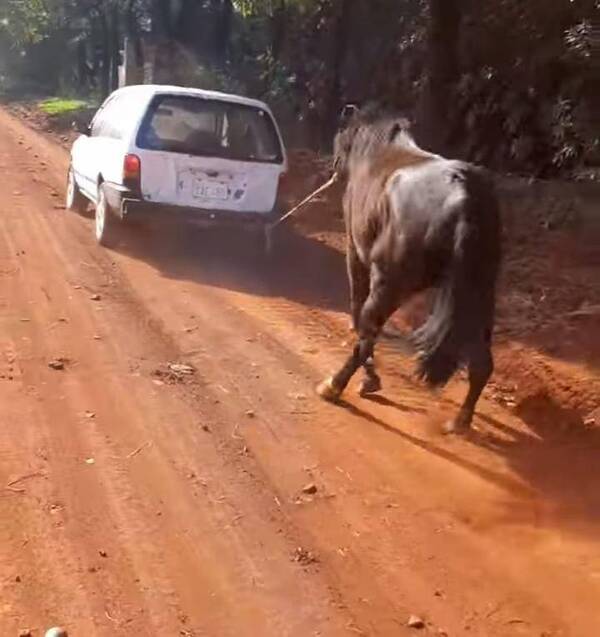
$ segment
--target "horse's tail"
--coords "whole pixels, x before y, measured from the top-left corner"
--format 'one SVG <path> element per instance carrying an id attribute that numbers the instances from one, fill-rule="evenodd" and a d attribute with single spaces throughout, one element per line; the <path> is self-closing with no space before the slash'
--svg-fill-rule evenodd
<path id="1" fill-rule="evenodd" d="M 469 193 L 469 187 L 453 206 L 452 223 L 453 250 L 449 268 L 434 293 L 433 307 L 430 316 L 414 335 L 419 355 L 418 375 L 430 386 L 445 385 L 461 364 L 467 361 L 469 345 L 483 338 L 490 339 L 494 321 L 495 288 L 500 257 L 500 235 L 498 207 L 495 195 L 489 182 L 477 179 L 478 183 L 473 194 Z"/>

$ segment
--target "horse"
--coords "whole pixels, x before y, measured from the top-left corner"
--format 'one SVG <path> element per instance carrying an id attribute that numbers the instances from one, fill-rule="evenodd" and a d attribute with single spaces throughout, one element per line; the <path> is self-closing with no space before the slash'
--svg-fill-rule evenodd
<path id="1" fill-rule="evenodd" d="M 418 375 L 430 387 L 444 386 L 459 368 L 467 367 L 469 384 L 468 393 L 457 415 L 443 429 L 448 433 L 466 433 L 471 426 L 476 404 L 493 371 L 491 344 L 495 311 L 495 294 L 501 257 L 501 225 L 498 202 L 492 177 L 485 169 L 463 161 L 449 159 L 420 148 L 412 135 L 409 121 L 397 113 L 372 106 L 356 110 L 342 122 L 334 141 L 334 172 L 346 187 L 343 198 L 352 325 L 359 336 L 351 354 L 337 372 L 318 385 L 317 392 L 325 401 L 338 402 L 352 377 L 361 366 L 365 370 L 358 394 L 365 397 L 381 390 L 383 385 L 375 367 L 374 354 L 376 341 L 387 320 L 410 296 L 431 289 L 433 299 L 429 318 L 411 335 L 417 350 Z"/>

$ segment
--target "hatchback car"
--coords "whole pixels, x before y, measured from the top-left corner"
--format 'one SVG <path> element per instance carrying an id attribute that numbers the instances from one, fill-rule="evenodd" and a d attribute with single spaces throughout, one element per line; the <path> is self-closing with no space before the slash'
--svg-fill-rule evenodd
<path id="1" fill-rule="evenodd" d="M 189 220 L 209 225 L 233 224 L 254 227 L 262 243 L 268 235 L 268 228 L 276 216 L 280 181 L 286 170 L 286 155 L 280 131 L 268 106 L 262 102 L 240 96 L 180 87 L 142 85 L 119 89 L 109 96 L 72 146 L 66 200 L 67 209 L 83 211 L 90 200 L 95 206 L 95 235 L 101 245 L 110 245 L 117 238 L 121 223 L 133 218 L 148 219 Z"/>

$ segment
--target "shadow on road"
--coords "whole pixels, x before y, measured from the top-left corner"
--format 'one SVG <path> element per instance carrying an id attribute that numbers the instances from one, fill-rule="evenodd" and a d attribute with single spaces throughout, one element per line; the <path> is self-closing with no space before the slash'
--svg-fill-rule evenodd
<path id="1" fill-rule="evenodd" d="M 154 227 L 136 226 L 129 230 L 117 249 L 121 253 L 145 261 L 154 267 L 165 277 L 180 280 L 187 280 L 206 285 L 267 297 L 280 297 L 309 306 L 338 311 L 348 311 L 348 291 L 344 260 L 341 254 L 325 244 L 285 229 L 277 233 L 275 254 L 268 258 L 261 254 L 255 236 L 250 232 L 200 229 L 192 227 Z"/>
<path id="2" fill-rule="evenodd" d="M 370 413 L 367 402 L 364 408 L 342 402 L 342 407 L 368 424 L 376 426 L 391 434 L 504 490 L 513 497 L 498 523 L 523 524 L 536 527 L 550 526 L 564 528 L 586 537 L 596 538 L 600 527 L 600 468 L 597 461 L 600 456 L 600 431 L 573 429 L 559 431 L 555 423 L 545 422 L 543 417 L 536 417 L 533 411 L 523 417 L 524 427 L 514 419 L 514 425 L 480 413 L 476 417 L 484 423 L 481 429 L 474 431 L 462 440 L 460 445 L 448 445 L 446 437 L 416 436 L 393 425 L 394 419 Z M 498 471 L 487 466 L 468 451 L 473 446 L 500 456 L 504 459 L 510 471 Z M 409 408 L 382 396 L 375 401 L 378 405 L 397 409 L 402 412 L 412 411 L 423 413 L 420 409 Z M 444 400 L 452 411 L 457 408 L 453 401 Z"/>

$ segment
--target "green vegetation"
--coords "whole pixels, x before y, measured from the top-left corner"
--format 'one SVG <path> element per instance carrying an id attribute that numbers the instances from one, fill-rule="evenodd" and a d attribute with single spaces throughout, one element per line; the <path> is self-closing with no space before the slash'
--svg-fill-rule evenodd
<path id="1" fill-rule="evenodd" d="M 47 99 L 39 103 L 38 105 L 41 110 L 48 115 L 53 116 L 57 116 L 66 115 L 87 108 L 87 103 L 83 100 L 59 98 L 56 97 Z"/>

